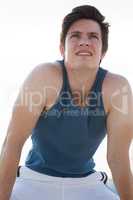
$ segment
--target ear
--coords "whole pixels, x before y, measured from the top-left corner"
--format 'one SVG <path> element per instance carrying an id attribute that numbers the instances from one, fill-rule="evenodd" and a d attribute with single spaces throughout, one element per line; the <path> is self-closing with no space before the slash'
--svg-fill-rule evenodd
<path id="1" fill-rule="evenodd" d="M 65 48 L 63 44 L 61 42 L 59 47 L 60 49 L 61 56 L 64 58 L 65 54 Z"/>

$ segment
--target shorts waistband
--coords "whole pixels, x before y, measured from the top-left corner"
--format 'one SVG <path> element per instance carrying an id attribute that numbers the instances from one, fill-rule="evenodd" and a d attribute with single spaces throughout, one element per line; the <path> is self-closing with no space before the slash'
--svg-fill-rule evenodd
<path id="1" fill-rule="evenodd" d="M 95 184 L 99 182 L 101 182 L 105 183 L 107 180 L 107 176 L 105 172 L 95 172 L 85 177 L 76 178 L 60 177 L 56 177 L 40 173 L 33 170 L 25 166 L 22 166 L 17 169 L 19 169 L 18 172 L 18 178 L 26 179 L 30 180 L 39 181 L 45 182 L 46 181 L 53 183 L 57 183 L 74 184 L 79 184 L 84 183 L 82 184 L 86 183 Z"/>

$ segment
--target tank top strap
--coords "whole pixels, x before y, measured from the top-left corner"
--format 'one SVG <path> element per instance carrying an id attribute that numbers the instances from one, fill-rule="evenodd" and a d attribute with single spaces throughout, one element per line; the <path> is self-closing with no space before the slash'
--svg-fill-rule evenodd
<path id="1" fill-rule="evenodd" d="M 103 81 L 108 71 L 100 67 L 99 67 L 96 77 L 95 81 L 92 87 L 90 94 L 91 99 L 90 100 L 90 105 L 92 105 L 88 107 L 92 110 L 94 110 L 97 106 L 101 106 L 98 108 L 102 107 L 103 110 L 104 108 L 104 106 L 102 97 L 101 92 L 102 94 L 102 87 Z M 100 100 L 99 98 L 100 96 Z"/>
<path id="2" fill-rule="evenodd" d="M 61 94 L 61 96 L 63 104 L 61 105 L 63 105 L 63 109 L 69 107 L 70 105 L 71 96 L 71 92 L 68 79 L 67 72 L 64 64 L 64 60 L 58 60 L 57 63 L 58 61 L 61 65 L 62 69 L 63 80 L 63 84 Z"/>
<path id="3" fill-rule="evenodd" d="M 58 61 L 61 65 L 63 74 L 63 91 L 67 92 L 71 91 L 70 90 L 68 82 L 67 72 L 64 64 L 64 60 L 58 60 L 57 63 Z"/>
<path id="4" fill-rule="evenodd" d="M 100 67 L 99 67 L 96 77 L 95 81 L 92 87 L 91 91 L 97 92 L 101 92 L 102 90 L 102 84 L 105 77 L 108 71 Z"/>

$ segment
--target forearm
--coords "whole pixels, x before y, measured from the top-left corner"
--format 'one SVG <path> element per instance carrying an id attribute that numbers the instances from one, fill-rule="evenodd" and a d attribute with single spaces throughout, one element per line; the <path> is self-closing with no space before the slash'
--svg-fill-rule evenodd
<path id="1" fill-rule="evenodd" d="M 130 167 L 129 162 L 128 164 L 125 160 L 123 163 L 119 164 L 116 162 L 117 164 L 111 164 L 110 167 L 112 174 L 114 182 L 116 186 L 118 192 L 120 196 L 120 200 L 133 200 L 133 177 Z M 115 163 L 115 161 L 113 162 Z"/>
<path id="2" fill-rule="evenodd" d="M 2 149 L 1 155 L 0 158 L 0 200 L 9 200 L 12 190 L 16 177 L 17 169 L 19 163 L 21 152 L 21 150 L 19 150 L 13 146 L 9 145 L 5 145 Z"/>

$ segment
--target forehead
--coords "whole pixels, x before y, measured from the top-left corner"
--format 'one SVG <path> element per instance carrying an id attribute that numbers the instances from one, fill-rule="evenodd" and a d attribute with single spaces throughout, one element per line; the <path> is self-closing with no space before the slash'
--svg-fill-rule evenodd
<path id="1" fill-rule="evenodd" d="M 84 32 L 84 31 L 87 32 L 95 32 L 101 34 L 101 30 L 100 26 L 96 21 L 88 19 L 83 19 L 79 20 L 73 23 L 70 27 L 68 31 L 68 34 L 75 31 Z"/>

